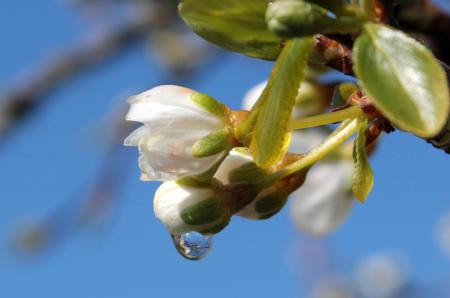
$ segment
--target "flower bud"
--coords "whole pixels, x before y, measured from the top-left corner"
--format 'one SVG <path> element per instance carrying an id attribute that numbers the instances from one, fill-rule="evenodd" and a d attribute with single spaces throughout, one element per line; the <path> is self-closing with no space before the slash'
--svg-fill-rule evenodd
<path id="1" fill-rule="evenodd" d="M 265 219 L 269 218 L 279 212 L 284 206 L 287 201 L 289 194 L 285 194 L 275 187 L 270 187 L 261 191 L 253 201 L 236 214 L 237 215 L 248 219 L 252 219 L 256 220 L 261 219 Z"/>
<path id="2" fill-rule="evenodd" d="M 222 230 L 229 222 L 231 215 L 229 209 L 225 206 L 223 201 L 213 186 L 206 184 L 201 184 L 197 185 L 189 183 L 169 181 L 164 183 L 157 189 L 154 199 L 154 209 L 156 217 L 163 223 L 172 234 L 177 234 L 192 231 L 196 231 L 203 234 L 215 234 Z"/>
<path id="3" fill-rule="evenodd" d="M 274 2 L 269 6 L 266 14 L 266 18 L 269 29 L 278 35 L 284 37 L 300 37 L 318 34 L 319 33 L 352 33 L 359 29 L 361 26 L 356 18 L 348 17 L 337 17 L 332 13 L 326 9 L 320 6 L 299 0 L 279 0 Z"/>
<path id="4" fill-rule="evenodd" d="M 141 122 L 145 124 L 128 136 L 124 143 L 128 146 L 138 146 L 140 151 L 139 164 L 142 172 L 141 180 L 160 180 L 164 181 L 173 180 L 187 176 L 199 175 L 214 166 L 230 149 L 232 140 L 232 131 L 229 126 L 228 108 L 207 95 L 182 87 L 166 85 L 157 87 L 129 99 L 131 106 L 127 116 L 127 120 Z"/>
<path id="5" fill-rule="evenodd" d="M 290 193 L 299 188 L 305 180 L 307 171 L 303 171 L 284 178 L 272 185 L 262 189 L 252 187 L 251 183 L 270 174 L 270 172 L 257 167 L 252 158 L 245 148 L 234 148 L 223 162 L 217 171 L 214 177 L 224 184 L 232 186 L 228 190 L 240 196 L 234 206 L 239 206 L 231 209 L 237 212 L 236 215 L 251 219 L 266 219 L 279 212 L 286 202 Z M 286 160 L 290 157 L 289 155 L 283 159 Z"/>

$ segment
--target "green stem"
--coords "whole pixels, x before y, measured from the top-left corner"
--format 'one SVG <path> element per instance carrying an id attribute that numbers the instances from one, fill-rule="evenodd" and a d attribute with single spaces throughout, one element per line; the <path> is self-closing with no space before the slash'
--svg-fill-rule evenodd
<path id="1" fill-rule="evenodd" d="M 337 148 L 357 131 L 358 127 L 358 120 L 355 118 L 344 121 L 330 136 L 329 136 L 317 147 L 313 149 L 307 153 L 300 159 L 296 161 L 279 171 L 257 182 L 257 184 L 264 185 L 269 185 L 283 178 L 308 167 L 318 161 L 331 152 Z"/>
<path id="2" fill-rule="evenodd" d="M 357 106 L 354 106 L 338 111 L 320 115 L 294 120 L 292 121 L 291 128 L 293 130 L 301 129 L 319 126 L 330 124 L 343 121 L 347 119 L 355 118 L 364 114 L 364 112 Z"/>

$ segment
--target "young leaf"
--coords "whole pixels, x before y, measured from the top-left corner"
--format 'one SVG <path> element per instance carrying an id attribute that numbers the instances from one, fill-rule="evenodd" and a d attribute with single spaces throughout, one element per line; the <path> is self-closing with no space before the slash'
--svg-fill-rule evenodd
<path id="1" fill-rule="evenodd" d="M 364 32 L 357 40 L 354 46 L 354 70 L 364 89 L 373 100 L 373 103 L 385 117 L 389 119 L 393 124 L 401 129 L 411 132 L 421 137 L 432 137 L 439 133 L 448 118 L 450 99 L 446 76 L 443 70 L 430 51 L 421 44 L 403 33 L 383 25 L 368 23 L 364 26 Z"/>
<path id="2" fill-rule="evenodd" d="M 268 4 L 268 0 L 254 0 L 250 1 L 232 0 L 183 0 L 179 6 L 179 11 L 183 19 L 192 29 L 192 30 L 205 39 L 223 48 L 253 57 L 271 60 L 275 60 L 281 52 L 281 43 L 280 39 L 268 30 L 266 25 L 265 18 L 266 9 Z"/>
<path id="3" fill-rule="evenodd" d="M 358 124 L 358 134 L 355 140 L 353 150 L 354 167 L 353 182 L 353 191 L 357 199 L 362 203 L 363 203 L 373 187 L 374 181 L 373 173 L 367 157 L 365 145 L 366 140 L 365 137 L 365 132 L 367 125 L 367 119 L 362 117 Z"/>
<path id="4" fill-rule="evenodd" d="M 285 152 L 289 143 L 290 137 L 289 129 L 292 109 L 295 103 L 296 96 L 301 82 L 303 81 L 308 57 L 312 47 L 312 37 L 306 37 L 301 39 L 295 39 L 287 43 L 276 63 L 273 71 L 266 87 L 257 103 L 258 111 L 257 118 L 255 122 L 254 133 L 250 145 L 250 149 L 258 166 L 264 168 L 268 168 L 279 160 Z"/>

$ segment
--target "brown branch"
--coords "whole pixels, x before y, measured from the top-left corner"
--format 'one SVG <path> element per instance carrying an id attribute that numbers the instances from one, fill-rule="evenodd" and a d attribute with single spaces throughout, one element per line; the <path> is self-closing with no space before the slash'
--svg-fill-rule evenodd
<path id="1" fill-rule="evenodd" d="M 330 38 L 323 35 L 315 35 L 314 38 L 313 51 L 312 56 L 315 62 L 330 67 L 348 75 L 353 75 L 353 69 L 352 54 L 350 49 L 341 43 L 335 40 Z"/>
<path id="2" fill-rule="evenodd" d="M 443 11 L 429 0 L 422 0 L 417 3 L 403 6 L 398 16 L 398 28 L 416 36 L 428 45 L 428 47 L 433 51 L 437 58 L 450 65 L 450 16 Z"/>

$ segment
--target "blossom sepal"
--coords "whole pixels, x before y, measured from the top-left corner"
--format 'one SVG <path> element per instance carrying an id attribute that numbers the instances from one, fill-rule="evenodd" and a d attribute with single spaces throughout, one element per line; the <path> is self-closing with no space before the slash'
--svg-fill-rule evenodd
<path id="1" fill-rule="evenodd" d="M 212 132 L 195 143 L 192 149 L 192 156 L 199 158 L 211 156 L 217 154 L 221 152 L 225 152 L 229 151 L 232 147 L 234 142 L 233 133 L 231 127 L 226 127 Z"/>
<path id="2" fill-rule="evenodd" d="M 191 95 L 191 100 L 208 112 L 226 121 L 228 121 L 229 117 L 229 113 L 230 111 L 228 107 L 212 97 L 204 93 L 197 92 Z"/>

